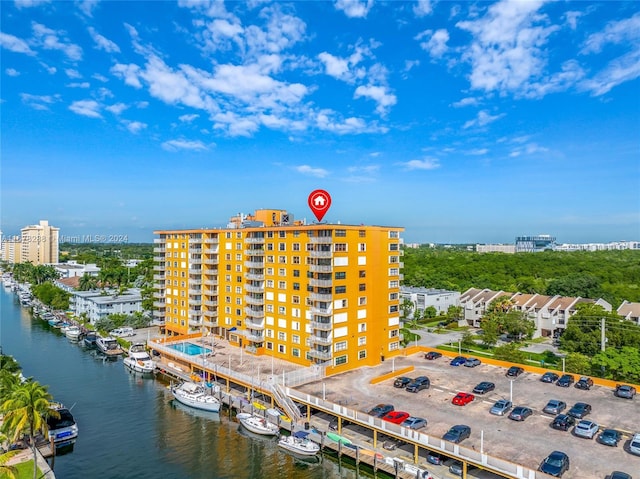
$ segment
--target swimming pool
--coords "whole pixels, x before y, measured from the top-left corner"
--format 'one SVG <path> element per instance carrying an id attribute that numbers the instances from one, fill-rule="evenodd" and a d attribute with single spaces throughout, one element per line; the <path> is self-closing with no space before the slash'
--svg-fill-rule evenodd
<path id="1" fill-rule="evenodd" d="M 205 353 L 209 353 L 213 350 L 191 343 L 185 342 L 184 343 L 180 343 L 169 345 L 168 347 L 183 353 L 190 355 L 196 355 Z"/>

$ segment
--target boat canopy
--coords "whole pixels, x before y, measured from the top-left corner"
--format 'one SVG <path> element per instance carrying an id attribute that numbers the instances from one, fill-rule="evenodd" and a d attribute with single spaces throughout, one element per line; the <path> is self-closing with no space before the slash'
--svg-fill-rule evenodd
<path id="1" fill-rule="evenodd" d="M 303 431 L 298 431 L 294 433 L 293 432 L 293 436 L 300 439 L 305 439 L 309 436 L 309 432 Z"/>

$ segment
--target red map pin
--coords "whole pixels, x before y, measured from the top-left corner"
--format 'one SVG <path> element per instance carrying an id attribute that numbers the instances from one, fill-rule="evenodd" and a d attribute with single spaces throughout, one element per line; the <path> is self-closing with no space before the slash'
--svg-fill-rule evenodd
<path id="1" fill-rule="evenodd" d="M 320 189 L 312 191 L 308 198 L 308 204 L 310 208 L 316 217 L 318 221 L 321 221 L 331 205 L 331 197 L 327 191 Z"/>

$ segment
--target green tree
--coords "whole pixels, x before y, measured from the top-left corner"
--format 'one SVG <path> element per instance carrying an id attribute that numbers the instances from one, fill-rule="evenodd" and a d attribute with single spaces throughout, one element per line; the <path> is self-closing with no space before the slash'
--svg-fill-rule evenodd
<path id="1" fill-rule="evenodd" d="M 463 334 L 460 340 L 461 344 L 461 347 L 466 350 L 470 350 L 476 346 L 475 337 L 471 332 L 467 330 Z"/>
<path id="2" fill-rule="evenodd" d="M 424 309 L 423 317 L 426 319 L 432 319 L 436 317 L 437 316 L 437 312 L 436 308 L 432 306 L 428 306 L 428 307 Z"/>
<path id="3" fill-rule="evenodd" d="M 18 479 L 18 469 L 14 466 L 8 465 L 8 461 L 13 457 L 20 453 L 20 450 L 15 450 L 11 451 L 8 451 L 4 453 L 0 454 L 0 477 L 8 479 Z"/>
<path id="4" fill-rule="evenodd" d="M 591 370 L 591 362 L 589 357 L 583 354 L 579 353 L 570 353 L 566 355 L 565 364 L 565 368 L 567 371 L 579 374 L 590 374 Z"/>
<path id="5" fill-rule="evenodd" d="M 98 277 L 90 275 L 85 273 L 79 280 L 79 291 L 88 291 L 96 289 L 98 285 Z"/>
<path id="6" fill-rule="evenodd" d="M 59 417 L 59 413 L 51 407 L 50 402 L 52 398 L 45 387 L 34 381 L 27 381 L 14 389 L 6 400 L 1 404 L 0 409 L 4 414 L 4 421 L 2 425 L 2 431 L 7 434 L 14 441 L 18 440 L 23 434 L 27 435 L 29 446 L 32 450 L 34 463 L 33 476 L 36 479 L 38 474 L 36 436 L 40 434 L 47 435 L 48 431 L 46 418 L 50 416 Z"/>
<path id="7" fill-rule="evenodd" d="M 403 298 L 400 304 L 401 316 L 402 319 L 407 320 L 410 318 L 414 309 L 414 303 L 408 298 Z"/>
<path id="8" fill-rule="evenodd" d="M 526 353 L 520 350 L 517 343 L 506 343 L 506 344 L 499 346 L 494 349 L 494 358 L 497 359 L 511 362 L 516 363 L 526 364 L 527 360 Z"/>
<path id="9" fill-rule="evenodd" d="M 483 319 L 480 324 L 483 332 L 482 337 L 482 342 L 484 346 L 491 347 L 497 344 L 500 334 L 500 326 L 499 322 L 489 317 Z"/>
<path id="10" fill-rule="evenodd" d="M 594 373 L 601 377 L 618 381 L 623 381 L 635 383 L 640 383 L 640 350 L 633 347 L 624 347 L 620 349 L 612 348 L 607 348 L 603 351 L 599 352 L 591 359 L 591 363 Z"/>

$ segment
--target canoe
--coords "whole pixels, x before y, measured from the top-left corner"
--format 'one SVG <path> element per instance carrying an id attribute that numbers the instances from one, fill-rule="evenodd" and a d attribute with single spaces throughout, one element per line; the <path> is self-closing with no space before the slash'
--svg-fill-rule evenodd
<path id="1" fill-rule="evenodd" d="M 336 442 L 344 444 L 351 444 L 351 440 L 349 440 L 349 439 L 334 433 L 330 432 L 326 433 L 326 437 Z"/>
<path id="2" fill-rule="evenodd" d="M 252 404 L 252 406 L 256 409 L 261 410 L 265 410 L 267 409 L 266 406 L 265 406 L 260 403 L 256 401 L 255 400 Z"/>

